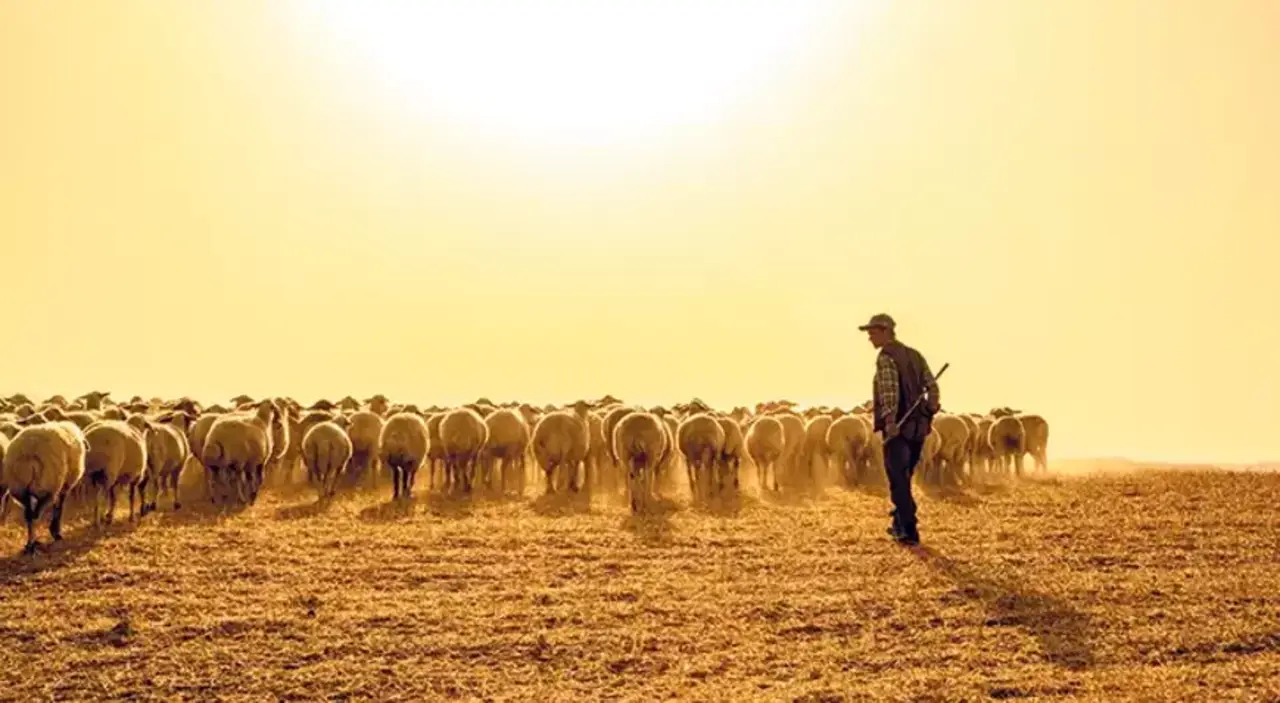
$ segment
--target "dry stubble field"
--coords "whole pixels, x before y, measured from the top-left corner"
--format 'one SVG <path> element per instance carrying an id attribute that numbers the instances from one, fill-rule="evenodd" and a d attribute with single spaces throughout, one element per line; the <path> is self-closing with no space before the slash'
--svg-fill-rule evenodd
<path id="1" fill-rule="evenodd" d="M 23 534 L 12 521 L 0 530 L 6 556 L 0 564 L 0 699 L 53 699 L 654 700 L 677 697 L 705 700 L 964 700 L 1041 697 L 1110 700 L 1277 700 L 1280 689 L 1280 474 L 1154 471 L 1041 480 L 979 492 L 921 497 L 924 548 L 901 549 L 884 535 L 886 500 L 874 494 L 830 489 L 821 497 L 780 503 L 746 498 L 735 515 L 710 514 L 678 504 L 661 516 L 637 521 L 615 506 L 554 510 L 540 501 L 479 503 L 471 508 L 422 498 L 407 517 L 380 505 L 372 496 L 350 498 L 317 515 L 304 498 L 268 498 L 234 517 L 153 515 L 132 530 L 123 519 L 102 534 L 72 522 L 66 542 L 29 560 L 19 555 Z"/>

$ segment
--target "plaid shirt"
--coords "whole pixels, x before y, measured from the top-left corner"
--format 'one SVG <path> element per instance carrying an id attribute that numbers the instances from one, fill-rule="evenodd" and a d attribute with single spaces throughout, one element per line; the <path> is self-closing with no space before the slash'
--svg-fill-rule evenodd
<path id="1" fill-rule="evenodd" d="M 898 410 L 899 388 L 899 375 L 893 359 L 886 353 L 879 353 L 876 359 L 875 388 L 878 401 L 882 410 L 882 415 L 886 421 L 896 421 Z M 940 403 L 939 389 L 936 381 L 926 362 L 922 369 L 929 398 L 936 403 Z"/>

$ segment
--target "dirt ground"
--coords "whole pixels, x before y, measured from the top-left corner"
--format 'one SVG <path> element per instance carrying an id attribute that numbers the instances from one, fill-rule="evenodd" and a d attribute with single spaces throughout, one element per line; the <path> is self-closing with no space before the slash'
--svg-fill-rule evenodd
<path id="1" fill-rule="evenodd" d="M 1278 474 L 1148 470 L 1042 479 L 976 491 L 921 497 L 922 548 L 894 546 L 885 535 L 887 500 L 876 493 L 829 489 L 822 496 L 781 502 L 744 496 L 739 506 L 704 512 L 678 499 L 658 516 L 633 520 L 620 506 L 564 507 L 542 500 L 461 504 L 422 497 L 407 515 L 370 496 L 347 499 L 320 513 L 304 498 L 268 497 L 238 516 L 156 514 L 132 528 L 123 516 L 102 532 L 72 521 L 67 540 L 29 559 L 19 555 L 25 537 L 11 514 L 0 541 L 0 700 L 638 700 L 966 700 L 1032 698 L 1115 700 L 1278 700 L 1280 693 L 1280 482 Z"/>

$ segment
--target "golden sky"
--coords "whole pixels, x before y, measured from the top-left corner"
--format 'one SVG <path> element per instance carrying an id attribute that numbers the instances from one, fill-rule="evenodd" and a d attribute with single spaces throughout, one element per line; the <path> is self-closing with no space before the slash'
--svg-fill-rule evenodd
<path id="1" fill-rule="evenodd" d="M 556 402 L 608 393 L 647 404 L 699 396 L 721 406 L 772 398 L 850 405 L 869 397 L 874 353 L 856 326 L 874 311 L 894 314 L 903 339 L 950 369 L 943 383 L 944 405 L 961 411 L 1008 404 L 1049 417 L 1054 455 L 1245 461 L 1280 455 L 1280 331 L 1280 39 L 1280 3 L 1263 0 L 972 0 L 925 3 L 847 0 L 816 31 L 722 106 L 627 136 L 557 141 L 444 119 L 402 76 L 350 46 L 363 38 L 321 21 L 299 0 L 0 2 L 0 248 L 7 270 L 0 392 L 192 395 L 211 401 L 242 392 L 316 397 L 374 393 L 427 403 L 510 398 Z M 727 12 L 724 29 L 693 38 L 703 49 L 677 58 L 692 70 L 734 32 Z"/>

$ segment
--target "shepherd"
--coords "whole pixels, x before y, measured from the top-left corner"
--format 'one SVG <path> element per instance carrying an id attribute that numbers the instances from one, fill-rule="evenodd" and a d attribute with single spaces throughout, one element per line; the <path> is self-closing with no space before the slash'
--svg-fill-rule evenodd
<path id="1" fill-rule="evenodd" d="M 940 397 L 937 382 L 922 354 L 899 341 L 896 336 L 896 322 L 888 314 L 880 313 L 871 317 L 870 321 L 858 329 L 867 332 L 870 342 L 878 351 L 873 388 L 874 430 L 882 434 L 885 466 L 893 508 L 891 512 L 892 524 L 887 531 L 898 543 L 911 546 L 919 544 L 916 506 L 912 493 L 912 479 L 915 468 L 920 459 L 925 440 L 931 430 L 933 416 L 940 410 Z"/>

